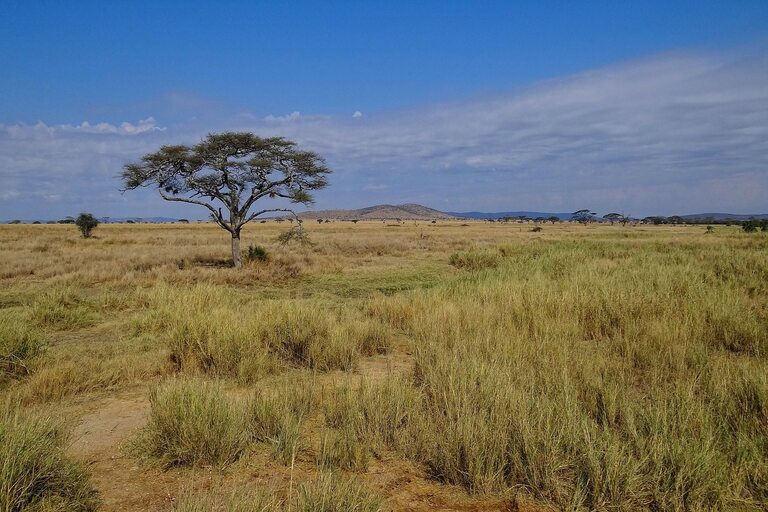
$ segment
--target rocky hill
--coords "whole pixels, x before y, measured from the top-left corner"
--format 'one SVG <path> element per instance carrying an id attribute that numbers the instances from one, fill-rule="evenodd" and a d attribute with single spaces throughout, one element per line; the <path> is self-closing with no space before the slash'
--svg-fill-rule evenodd
<path id="1" fill-rule="evenodd" d="M 299 214 L 300 218 L 309 220 L 320 219 L 349 220 L 389 220 L 393 219 L 414 220 L 441 220 L 452 219 L 456 217 L 443 212 L 417 204 L 404 204 L 400 205 L 379 205 L 358 209 L 346 210 L 342 209 L 330 210 L 308 211 Z"/>

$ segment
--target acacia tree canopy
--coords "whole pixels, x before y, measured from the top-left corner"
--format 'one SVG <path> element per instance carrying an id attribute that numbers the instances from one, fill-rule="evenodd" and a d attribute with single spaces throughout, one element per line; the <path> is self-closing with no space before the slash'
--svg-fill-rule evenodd
<path id="1" fill-rule="evenodd" d="M 265 213 L 284 211 L 296 217 L 291 208 L 276 207 L 250 211 L 254 204 L 264 198 L 283 198 L 293 203 L 308 204 L 313 200 L 310 192 L 327 186 L 327 175 L 331 172 L 322 158 L 313 152 L 300 150 L 294 142 L 280 137 L 263 138 L 248 132 L 228 132 L 210 135 L 194 146 L 178 145 L 165 145 L 155 152 L 143 156 L 139 162 L 126 164 L 121 175 L 126 191 L 142 187 L 156 187 L 161 197 L 166 200 L 195 204 L 207 208 L 213 220 L 221 227 L 231 233 L 234 266 L 241 266 L 240 245 L 240 231 L 245 224 Z"/>

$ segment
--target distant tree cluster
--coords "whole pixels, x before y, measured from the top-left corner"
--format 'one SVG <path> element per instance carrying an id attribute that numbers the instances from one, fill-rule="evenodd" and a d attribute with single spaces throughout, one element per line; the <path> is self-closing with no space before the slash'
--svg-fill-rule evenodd
<path id="1" fill-rule="evenodd" d="M 750 220 L 742 222 L 741 225 L 743 231 L 749 233 L 755 232 L 759 230 L 762 231 L 768 231 L 768 219 L 763 219 L 759 220 L 755 219 L 750 219 Z"/>

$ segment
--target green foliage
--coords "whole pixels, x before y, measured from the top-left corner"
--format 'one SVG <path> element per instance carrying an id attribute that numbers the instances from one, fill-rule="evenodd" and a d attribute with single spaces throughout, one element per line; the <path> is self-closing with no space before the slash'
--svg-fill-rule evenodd
<path id="1" fill-rule="evenodd" d="M 74 222 L 77 226 L 82 234 L 83 238 L 90 238 L 92 235 L 92 231 L 99 225 L 99 221 L 90 213 L 80 213 Z"/>
<path id="2" fill-rule="evenodd" d="M 250 263 L 265 262 L 269 260 L 269 256 L 267 251 L 264 247 L 257 245 L 249 245 L 245 257 L 246 261 Z"/>
<path id="3" fill-rule="evenodd" d="M 742 230 L 747 233 L 751 233 L 755 232 L 759 229 L 763 231 L 768 231 L 768 220 L 764 219 L 760 220 L 755 219 L 751 219 L 742 223 Z"/>
<path id="4" fill-rule="evenodd" d="M 571 219 L 585 225 L 589 223 L 594 221 L 594 217 L 596 213 L 591 211 L 588 209 L 582 209 L 572 213 Z"/>
<path id="5" fill-rule="evenodd" d="M 82 464 L 71 459 L 66 453 L 67 437 L 59 424 L 48 418 L 25 416 L 16 407 L 7 405 L 0 412 L 0 512 L 19 512 L 27 510 L 55 510 L 79 512 L 88 512 L 97 510 L 99 503 L 96 492 L 91 485 L 88 473 Z"/>
<path id="6" fill-rule="evenodd" d="M 327 184 L 327 177 L 331 172 L 322 158 L 313 152 L 299 150 L 294 142 L 281 137 L 263 138 L 248 132 L 226 132 L 217 134 L 210 134 L 201 142 L 191 147 L 184 145 L 164 145 L 156 152 L 144 155 L 139 162 L 126 164 L 123 169 L 122 180 L 127 191 L 147 186 L 155 186 L 164 200 L 190 203 L 206 208 L 216 224 L 231 233 L 234 239 L 238 238 L 244 225 L 265 213 L 279 211 L 292 211 L 285 208 L 267 208 L 251 213 L 252 206 L 261 199 L 285 198 L 294 203 L 308 204 L 312 202 L 311 191 L 324 188 Z M 236 266 L 241 266 L 238 250 L 233 243 L 233 260 Z M 225 215 L 220 207 L 222 203 L 229 215 Z M 297 239 L 299 233 L 286 240 Z"/>
<path id="7" fill-rule="evenodd" d="M 301 245 L 311 245 L 311 241 L 305 229 L 299 224 L 288 229 L 279 234 L 276 238 L 277 242 L 284 246 L 292 242 L 296 242 Z"/>

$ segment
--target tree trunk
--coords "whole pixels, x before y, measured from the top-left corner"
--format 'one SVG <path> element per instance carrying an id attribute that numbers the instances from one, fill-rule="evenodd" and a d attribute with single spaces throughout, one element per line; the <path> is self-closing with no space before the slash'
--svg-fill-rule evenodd
<path id="1" fill-rule="evenodd" d="M 232 233 L 232 255 L 234 267 L 238 268 L 242 267 L 242 260 L 240 246 L 240 232 Z"/>

